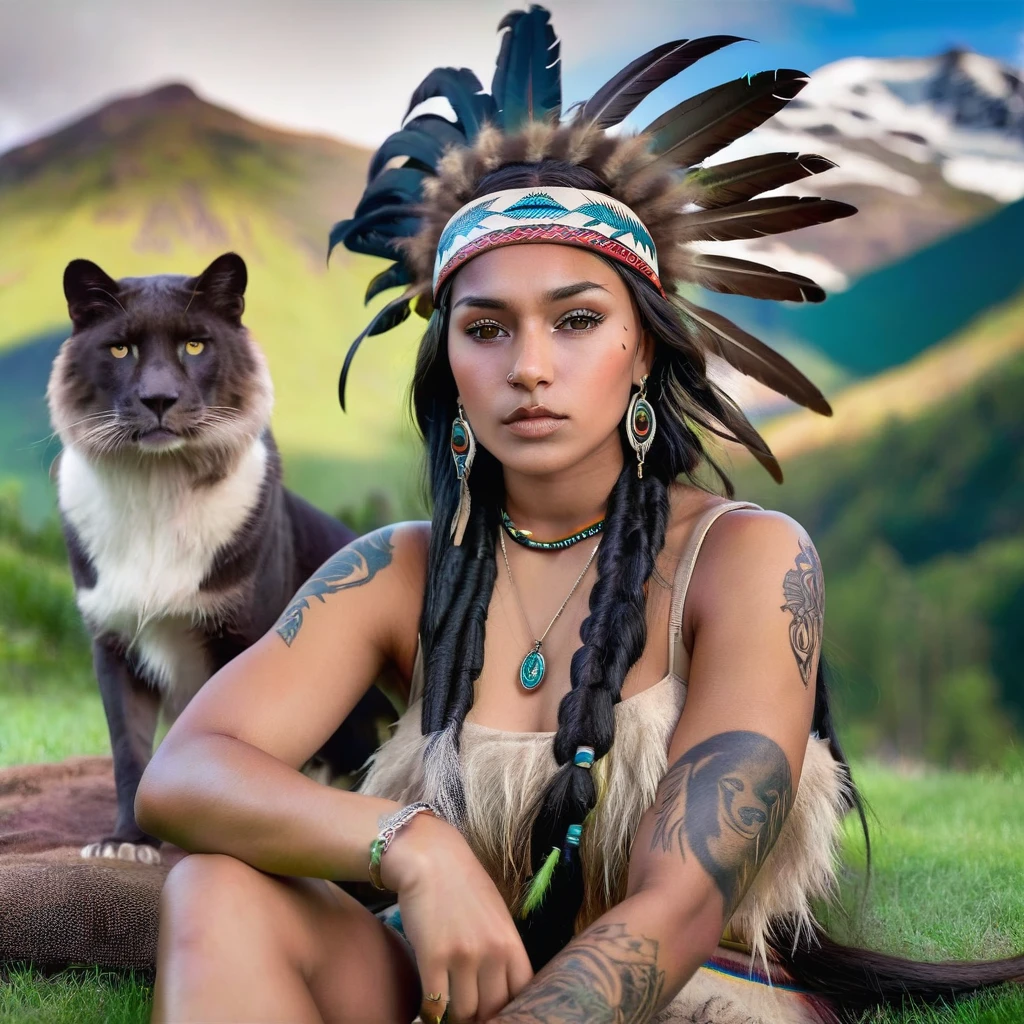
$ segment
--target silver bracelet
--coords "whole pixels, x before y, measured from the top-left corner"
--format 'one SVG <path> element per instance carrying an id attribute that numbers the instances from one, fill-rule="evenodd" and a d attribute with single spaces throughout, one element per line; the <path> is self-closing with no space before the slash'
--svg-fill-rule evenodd
<path id="1" fill-rule="evenodd" d="M 380 872 L 381 859 L 389 847 L 397 831 L 408 823 L 418 813 L 428 811 L 441 820 L 445 820 L 444 816 L 433 804 L 423 801 L 418 801 L 401 808 L 397 811 L 390 814 L 381 815 L 377 823 L 381 830 L 377 837 L 371 842 L 369 874 L 371 881 L 376 888 L 383 890 L 388 888 L 382 884 Z"/>

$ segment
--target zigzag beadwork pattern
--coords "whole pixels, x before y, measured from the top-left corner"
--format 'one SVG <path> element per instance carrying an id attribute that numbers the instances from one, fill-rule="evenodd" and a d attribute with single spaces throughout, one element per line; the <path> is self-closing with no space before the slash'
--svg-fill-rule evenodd
<path id="1" fill-rule="evenodd" d="M 664 290 L 656 271 L 641 255 L 620 241 L 592 229 L 576 227 L 557 223 L 538 225 L 514 226 L 492 230 L 469 241 L 451 256 L 440 273 L 435 286 L 435 295 L 447 278 L 465 262 L 482 251 L 516 243 L 545 242 L 572 244 L 594 249 L 639 271 L 664 295 Z"/>
<path id="2" fill-rule="evenodd" d="M 444 280 L 470 257 L 490 248 L 525 241 L 553 241 L 598 249 L 608 256 L 641 271 L 665 295 L 659 276 L 655 245 L 649 232 L 633 211 L 623 204 L 603 194 L 575 188 L 554 186 L 542 189 L 509 189 L 473 200 L 453 215 L 441 234 L 435 260 L 433 290 L 435 299 Z"/>

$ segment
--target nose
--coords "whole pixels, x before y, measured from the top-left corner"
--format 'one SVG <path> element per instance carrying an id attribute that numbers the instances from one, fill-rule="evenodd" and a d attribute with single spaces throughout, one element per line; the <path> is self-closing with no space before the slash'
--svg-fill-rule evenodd
<path id="1" fill-rule="evenodd" d="M 539 322 L 535 324 L 527 324 L 518 334 L 519 345 L 516 359 L 512 369 L 512 379 L 531 391 L 542 385 L 549 385 L 553 382 L 554 371 L 552 346 L 553 340 L 550 335 L 550 329 L 544 324 Z"/>
<path id="2" fill-rule="evenodd" d="M 140 396 L 140 401 L 157 416 L 159 422 L 164 415 L 176 402 L 178 398 L 178 394 L 162 393 Z"/>

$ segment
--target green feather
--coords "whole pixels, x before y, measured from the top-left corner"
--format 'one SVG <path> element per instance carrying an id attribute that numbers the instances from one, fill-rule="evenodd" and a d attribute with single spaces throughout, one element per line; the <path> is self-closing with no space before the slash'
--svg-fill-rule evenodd
<path id="1" fill-rule="evenodd" d="M 553 847 L 543 864 L 533 877 L 522 907 L 521 918 L 525 918 L 535 909 L 541 905 L 545 897 L 561 853 L 559 847 Z"/>

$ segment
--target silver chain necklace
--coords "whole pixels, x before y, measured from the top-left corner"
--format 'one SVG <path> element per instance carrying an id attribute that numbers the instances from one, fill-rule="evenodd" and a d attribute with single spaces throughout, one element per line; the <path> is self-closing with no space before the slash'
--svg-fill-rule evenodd
<path id="1" fill-rule="evenodd" d="M 544 678 L 546 667 L 546 663 L 541 651 L 541 647 L 548 633 L 564 609 L 587 572 L 601 543 L 598 540 L 585 565 L 565 599 L 539 639 L 535 640 L 532 648 L 522 660 L 519 675 L 520 683 L 526 690 L 531 691 L 537 688 Z M 528 618 L 514 582 L 508 560 L 503 530 L 498 530 L 505 567 L 510 584 L 528 631 L 532 633 Z"/>

